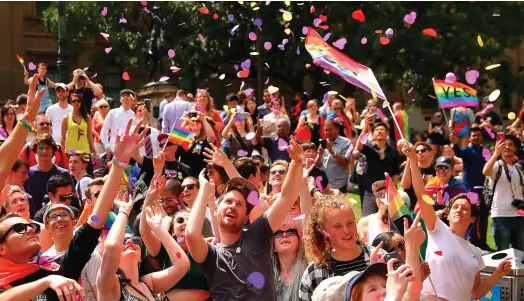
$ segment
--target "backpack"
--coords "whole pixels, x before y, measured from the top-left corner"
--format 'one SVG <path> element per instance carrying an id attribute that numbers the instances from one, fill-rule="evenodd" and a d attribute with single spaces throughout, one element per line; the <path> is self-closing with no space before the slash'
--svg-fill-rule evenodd
<path id="1" fill-rule="evenodd" d="M 484 200 L 488 208 L 491 208 L 493 200 L 494 191 L 497 184 L 501 176 L 503 170 L 502 166 L 499 166 L 494 179 L 493 181 L 493 185 L 490 185 L 490 180 L 487 176 L 485 179 L 483 192 L 482 192 Z"/>

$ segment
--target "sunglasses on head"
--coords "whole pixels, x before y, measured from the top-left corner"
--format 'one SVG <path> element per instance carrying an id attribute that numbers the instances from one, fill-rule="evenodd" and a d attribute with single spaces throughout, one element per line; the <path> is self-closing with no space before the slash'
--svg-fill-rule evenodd
<path id="1" fill-rule="evenodd" d="M 279 230 L 274 233 L 275 238 L 282 238 L 286 233 L 286 236 L 298 236 L 298 230 L 296 229 L 289 229 L 285 231 L 281 230 Z"/>
<path id="2" fill-rule="evenodd" d="M 287 172 L 284 170 L 273 170 L 269 173 L 271 173 L 271 175 L 276 175 L 278 173 L 281 175 L 283 175 Z"/>
<path id="3" fill-rule="evenodd" d="M 124 243 L 122 244 L 126 244 L 130 241 L 135 244 L 139 245 L 143 242 L 142 241 L 141 237 L 137 236 L 132 236 L 130 237 L 125 237 L 124 239 Z"/>
<path id="4" fill-rule="evenodd" d="M 443 170 L 441 171 L 446 171 L 450 170 L 450 167 L 446 166 L 436 166 L 435 169 L 437 171 Z"/>
<path id="5" fill-rule="evenodd" d="M 19 234 L 25 234 L 29 228 L 31 228 L 36 232 L 34 233 L 39 234 L 41 229 L 40 230 L 40 225 L 37 223 L 18 223 L 10 226 L 3 236 L 0 239 L 0 243 L 4 241 L 10 233 L 14 231 L 15 232 Z"/>
<path id="6" fill-rule="evenodd" d="M 419 153 L 424 153 L 428 150 L 425 148 L 420 149 L 416 150 L 417 155 Z"/>
<path id="7" fill-rule="evenodd" d="M 192 189 L 196 188 L 196 184 L 186 184 L 181 186 L 183 190 L 187 189 L 188 190 L 194 190 Z"/>

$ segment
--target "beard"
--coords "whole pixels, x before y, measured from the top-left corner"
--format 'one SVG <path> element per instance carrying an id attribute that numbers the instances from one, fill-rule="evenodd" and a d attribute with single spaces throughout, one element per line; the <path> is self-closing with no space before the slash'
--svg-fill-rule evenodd
<path id="1" fill-rule="evenodd" d="M 217 218 L 218 222 L 220 228 L 227 232 L 234 233 L 238 233 L 242 231 L 243 226 L 243 222 L 237 217 L 236 222 L 234 223 L 229 223 L 224 221 L 225 216 L 220 214 Z"/>

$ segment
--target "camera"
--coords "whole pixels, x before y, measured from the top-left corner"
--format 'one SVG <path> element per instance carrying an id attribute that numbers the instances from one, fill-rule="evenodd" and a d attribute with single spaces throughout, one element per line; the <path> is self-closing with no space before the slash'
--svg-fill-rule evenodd
<path id="1" fill-rule="evenodd" d="M 197 112 L 189 112 L 188 115 L 189 118 L 196 118 L 197 116 Z"/>
<path id="2" fill-rule="evenodd" d="M 518 199 L 514 199 L 511 204 L 513 206 L 519 209 L 520 210 L 524 210 L 524 200 Z"/>
<path id="3" fill-rule="evenodd" d="M 327 146 L 327 140 L 322 139 L 322 140 L 319 141 L 320 146 L 325 149 Z"/>

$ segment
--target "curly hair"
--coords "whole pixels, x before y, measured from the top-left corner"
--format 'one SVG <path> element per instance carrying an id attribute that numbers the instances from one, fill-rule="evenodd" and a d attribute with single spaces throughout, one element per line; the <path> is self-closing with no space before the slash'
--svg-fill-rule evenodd
<path id="1" fill-rule="evenodd" d="M 322 231 L 329 216 L 333 209 L 341 208 L 349 210 L 354 213 L 351 203 L 344 196 L 326 195 L 321 195 L 310 208 L 304 231 L 304 244 L 306 257 L 309 263 L 313 263 L 320 267 L 326 267 L 329 263 L 329 259 L 330 247 L 325 236 Z"/>

